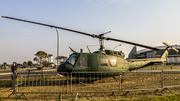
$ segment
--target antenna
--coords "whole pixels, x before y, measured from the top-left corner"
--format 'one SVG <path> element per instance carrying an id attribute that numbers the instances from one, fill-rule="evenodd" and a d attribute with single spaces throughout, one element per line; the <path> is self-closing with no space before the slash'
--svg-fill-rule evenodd
<path id="1" fill-rule="evenodd" d="M 121 46 L 121 44 L 118 45 L 113 48 L 113 52 L 115 48 L 119 46 Z"/>
<path id="2" fill-rule="evenodd" d="M 87 48 L 89 52 L 90 54 L 91 52 L 88 46 L 87 47 Z"/>
<path id="3" fill-rule="evenodd" d="M 88 45 L 87 48 L 89 52 L 90 54 L 91 52 L 89 48 L 89 46 L 100 46 L 98 45 Z"/>

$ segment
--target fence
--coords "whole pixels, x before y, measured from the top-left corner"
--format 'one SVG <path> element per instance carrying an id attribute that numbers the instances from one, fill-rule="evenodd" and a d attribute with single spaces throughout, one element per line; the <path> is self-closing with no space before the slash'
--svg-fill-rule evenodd
<path id="1" fill-rule="evenodd" d="M 122 86 L 122 91 L 128 91 L 143 90 L 153 90 L 158 88 L 162 88 L 162 84 L 161 80 L 162 76 L 162 72 L 124 72 L 122 78 L 123 81 Z"/>
<path id="2" fill-rule="evenodd" d="M 164 89 L 167 89 L 171 92 L 168 88 L 173 87 L 179 87 L 180 85 L 180 71 L 163 71 L 163 76 L 162 81 L 163 79 L 163 85 Z"/>
<path id="3" fill-rule="evenodd" d="M 70 91 L 71 89 L 71 93 L 76 93 L 76 97 L 75 100 L 77 97 L 79 92 L 80 93 L 91 93 L 95 92 L 93 93 L 102 92 L 113 92 L 111 93 L 115 95 L 116 98 L 116 96 L 115 92 L 120 91 L 120 73 L 118 72 L 72 72 L 71 75 L 71 83 L 70 81 L 71 86 Z"/>
<path id="4" fill-rule="evenodd" d="M 24 96 L 27 100 L 28 98 L 25 94 L 25 93 L 29 93 L 36 94 L 34 93 L 43 94 L 60 94 L 60 96 L 64 93 L 68 93 L 69 83 L 68 84 L 69 78 L 69 74 L 67 73 L 60 73 L 60 74 L 56 72 L 31 72 L 27 73 L 14 73 L 13 84 L 13 93 L 8 96 L 9 97 L 13 94 L 15 94 L 18 98 L 22 96 Z M 17 93 L 21 93 L 21 95 L 19 96 L 17 96 Z M 63 75 L 67 75 L 65 77 L 61 76 Z"/>
<path id="5" fill-rule="evenodd" d="M 122 91 L 126 91 L 125 95 L 128 94 L 132 97 L 131 93 L 130 92 L 130 91 L 145 90 L 155 90 L 159 92 L 161 96 L 161 91 L 160 93 L 159 89 L 163 88 L 163 83 L 162 79 L 163 77 L 163 72 L 161 71 L 138 71 L 136 72 L 123 72 L 122 77 L 122 82 L 121 87 L 122 85 Z"/>
<path id="6" fill-rule="evenodd" d="M 132 98 L 130 91 L 145 90 L 155 90 L 159 92 L 160 93 L 167 89 L 171 92 L 171 91 L 167 88 L 172 87 L 180 86 L 180 71 L 147 71 L 141 72 L 136 72 L 85 72 L 74 72 L 68 73 L 46 72 L 16 73 L 18 74 L 14 73 L 13 86 L 13 92 L 7 97 L 9 97 L 13 94 L 15 94 L 18 98 L 22 96 L 26 97 L 28 100 L 28 97 L 24 94 L 28 93 L 33 94 L 37 93 L 38 94 L 59 94 L 59 99 L 61 96 L 61 94 L 65 94 L 76 93 L 76 97 L 75 100 L 78 96 L 78 93 L 92 93 L 107 92 L 111 92 L 116 96 L 115 92 L 117 92 L 126 91 L 125 95 L 129 93 Z M 19 96 L 16 94 L 18 93 L 22 94 Z M 159 89 L 163 89 L 160 92 Z"/>

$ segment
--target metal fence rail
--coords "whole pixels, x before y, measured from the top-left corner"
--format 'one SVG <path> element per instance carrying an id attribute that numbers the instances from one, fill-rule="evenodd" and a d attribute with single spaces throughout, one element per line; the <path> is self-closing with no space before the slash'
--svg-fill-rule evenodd
<path id="1" fill-rule="evenodd" d="M 122 87 L 122 91 L 126 91 L 125 95 L 128 94 L 132 97 L 131 93 L 129 92 L 131 91 L 146 90 L 156 90 L 156 92 L 158 91 L 161 96 L 161 91 L 160 93 L 159 88 L 163 88 L 163 82 L 162 80 L 163 76 L 162 71 L 138 71 L 136 72 L 123 72 L 122 75 L 122 79 L 121 77 L 122 81 L 121 79 L 122 83 L 121 85 Z"/>
<path id="2" fill-rule="evenodd" d="M 22 96 L 26 97 L 27 99 L 29 98 L 25 95 L 26 93 L 33 94 L 60 94 L 59 98 L 62 94 L 76 93 L 76 99 L 78 95 L 78 93 L 90 93 L 107 92 L 111 92 L 116 96 L 115 92 L 126 91 L 125 95 L 129 93 L 132 98 L 130 91 L 145 90 L 154 90 L 158 91 L 161 96 L 161 92 L 162 92 L 167 89 L 171 92 L 168 88 L 171 87 L 175 87 L 180 86 L 180 71 L 137 71 L 135 72 L 83 72 L 79 72 L 63 73 L 65 72 L 60 73 L 54 72 L 40 72 L 18 73 L 14 73 L 13 86 L 13 92 L 7 97 L 9 97 L 13 94 L 15 94 L 18 98 Z M 22 94 L 19 96 L 16 94 L 18 93 Z M 160 92 L 159 89 L 164 89 Z"/>
<path id="3" fill-rule="evenodd" d="M 58 74 L 60 73 L 54 72 L 31 72 L 27 73 L 14 73 L 14 88 L 13 92 L 17 93 L 21 93 L 21 95 L 19 97 L 24 95 L 28 100 L 27 96 L 25 96 L 25 94 L 26 93 L 37 94 L 35 93 L 42 94 L 59 94 L 68 93 L 68 89 L 69 83 L 68 84 L 69 74 L 67 73 L 63 73 L 65 72 Z M 59 74 L 67 75 L 64 77 Z M 17 94 L 16 95 L 17 97 Z"/>
<path id="4" fill-rule="evenodd" d="M 175 87 L 180 86 L 180 71 L 176 71 L 178 70 L 174 71 L 163 71 L 163 87 L 165 88 L 169 87 L 167 88 L 171 87 Z"/>
<path id="5" fill-rule="evenodd" d="M 162 84 L 161 80 L 162 76 L 162 72 L 123 72 L 122 77 L 122 91 L 130 91 L 145 90 L 151 90 L 155 89 L 156 90 L 158 88 L 162 88 Z"/>
<path id="6" fill-rule="evenodd" d="M 102 92 L 112 92 L 112 95 L 113 93 L 116 98 L 116 96 L 115 92 L 121 90 L 120 87 L 120 72 L 72 72 L 71 75 L 71 82 L 70 80 L 71 88 L 70 86 L 71 93 L 76 93 L 76 97 L 75 100 L 77 99 L 78 95 L 78 93 L 90 93 L 95 92 L 93 93 Z"/>
<path id="7" fill-rule="evenodd" d="M 71 75 L 71 88 L 70 88 L 72 93 L 85 92 L 107 92 L 120 91 L 120 73 L 118 72 L 72 72 Z"/>

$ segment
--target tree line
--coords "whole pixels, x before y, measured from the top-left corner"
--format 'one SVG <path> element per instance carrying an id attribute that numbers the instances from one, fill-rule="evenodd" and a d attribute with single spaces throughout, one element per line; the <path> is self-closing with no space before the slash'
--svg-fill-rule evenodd
<path id="1" fill-rule="evenodd" d="M 38 64 L 37 65 L 39 64 L 41 66 L 50 66 L 51 64 L 55 64 L 51 62 L 50 64 L 47 59 L 48 58 L 49 58 L 48 54 L 46 52 L 42 51 L 38 51 L 35 55 L 34 53 L 35 57 L 33 58 L 33 62 L 34 61 Z M 14 63 L 18 66 L 32 66 L 33 64 L 34 63 L 31 61 L 26 61 L 28 62 L 25 61 L 21 64 L 16 62 Z M 60 64 L 66 61 L 67 57 L 65 56 L 59 56 L 54 59 L 58 60 L 57 59 L 59 60 L 59 64 Z M 5 62 L 3 62 L 2 66 L 1 64 L 1 69 L 5 68 L 8 64 Z"/>
<path id="2" fill-rule="evenodd" d="M 33 61 L 36 61 L 38 65 L 39 62 L 40 66 L 48 66 L 52 64 L 55 64 L 51 62 L 50 64 L 47 60 L 47 58 L 49 58 L 48 54 L 46 52 L 42 51 L 38 51 L 35 55 L 34 53 L 35 57 L 34 56 Z M 68 58 L 65 56 L 57 56 L 55 59 L 57 60 L 58 59 L 60 64 L 64 62 L 66 62 L 64 61 Z"/>

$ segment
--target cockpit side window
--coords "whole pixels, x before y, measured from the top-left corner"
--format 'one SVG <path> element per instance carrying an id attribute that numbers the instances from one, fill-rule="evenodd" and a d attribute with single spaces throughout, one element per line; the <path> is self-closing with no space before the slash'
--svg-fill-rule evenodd
<path id="1" fill-rule="evenodd" d="M 101 65 L 102 66 L 108 66 L 108 59 L 102 58 L 100 59 Z"/>
<path id="2" fill-rule="evenodd" d="M 110 59 L 110 63 L 111 67 L 116 67 L 117 66 L 116 61 L 116 59 Z"/>
<path id="3" fill-rule="evenodd" d="M 77 54 L 72 54 L 67 60 L 67 62 L 73 65 L 75 64 L 75 59 L 76 61 Z"/>
<path id="4" fill-rule="evenodd" d="M 81 67 L 87 67 L 87 56 L 85 56 L 81 55 L 79 58 L 79 59 L 76 64 L 76 66 Z"/>

